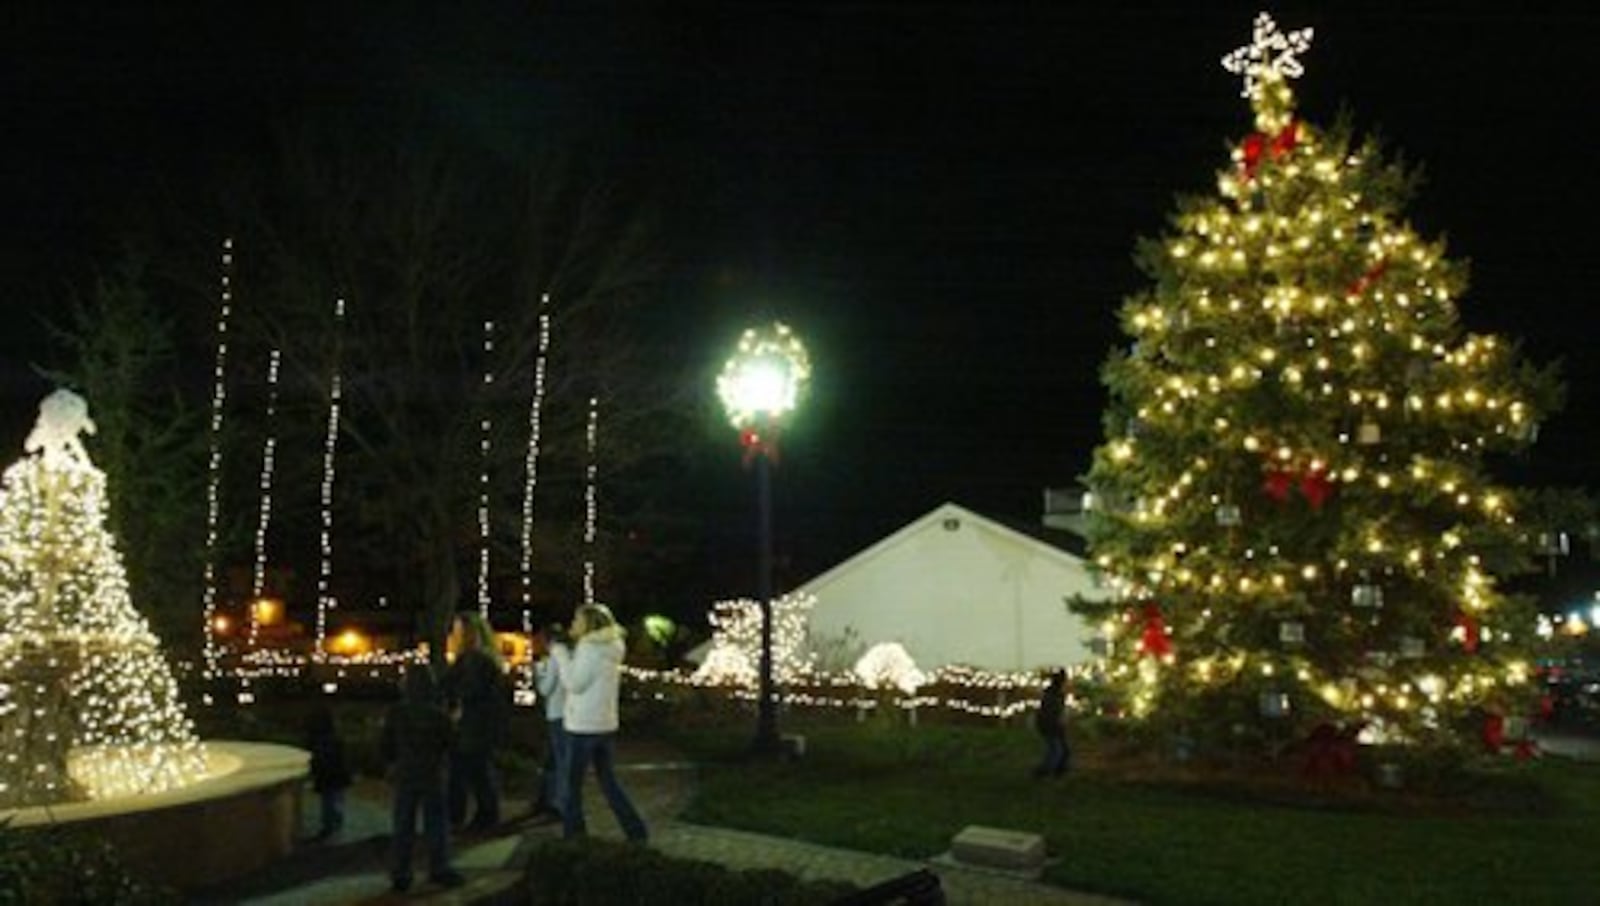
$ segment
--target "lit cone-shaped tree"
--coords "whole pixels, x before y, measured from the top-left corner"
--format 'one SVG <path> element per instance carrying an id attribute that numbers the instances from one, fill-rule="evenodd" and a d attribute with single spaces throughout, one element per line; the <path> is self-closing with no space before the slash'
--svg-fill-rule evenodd
<path id="1" fill-rule="evenodd" d="M 158 791 L 181 785 L 203 770 L 203 754 L 180 704 L 177 685 L 146 622 L 133 608 L 120 555 L 106 525 L 105 475 L 92 465 L 76 435 L 93 429 L 81 397 L 60 390 L 42 404 L 40 421 L 27 441 L 30 454 L 6 470 L 0 490 L 0 748 L 0 807 Z"/>
<path id="2" fill-rule="evenodd" d="M 1465 267 L 1445 259 L 1443 243 L 1419 237 L 1401 217 L 1411 181 L 1343 126 L 1324 132 L 1297 119 L 1287 77 L 1301 74 L 1295 55 L 1309 46 L 1310 30 L 1284 34 L 1263 13 L 1253 43 L 1223 60 L 1244 77 L 1256 131 L 1238 143 L 1218 180 L 1220 197 L 1182 199 L 1166 236 L 1142 243 L 1137 261 L 1153 285 L 1124 302 L 1120 318 L 1132 348 L 1112 354 L 1102 373 L 1112 397 L 1088 479 L 1096 505 L 1088 526 L 1093 557 L 1119 593 L 1115 602 L 1073 605 L 1110 632 L 1106 677 L 1118 709 L 1156 729 L 1271 740 L 1293 739 L 1321 722 L 1417 744 L 1456 741 L 1474 708 L 1506 706 L 1529 691 L 1527 653 L 1534 627 L 1532 603 L 1503 593 L 1497 580 L 1531 564 L 1531 528 L 1518 521 L 1519 494 L 1491 482 L 1484 458 L 1525 448 L 1561 395 L 1555 375 L 1522 364 L 1512 343 L 1462 331 L 1455 306 L 1466 285 Z"/>

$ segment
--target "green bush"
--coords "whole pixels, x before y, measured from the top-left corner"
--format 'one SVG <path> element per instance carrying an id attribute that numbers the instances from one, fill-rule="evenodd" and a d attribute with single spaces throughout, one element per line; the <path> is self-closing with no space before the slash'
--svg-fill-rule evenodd
<path id="1" fill-rule="evenodd" d="M 14 829 L 0 822 L 0 904 L 93 903 L 137 906 L 180 902 L 176 892 L 145 881 L 129 870 L 109 844 L 92 838 L 77 829 L 57 827 Z"/>
<path id="2" fill-rule="evenodd" d="M 806 882 L 784 872 L 771 870 L 737 871 L 708 862 L 675 859 L 644 847 L 592 839 L 547 841 L 532 852 L 523 885 L 504 901 L 549 906 L 597 906 L 604 904 L 692 903 L 706 906 L 759 904 L 763 906 L 801 906 L 830 903 L 855 891 L 855 886 L 840 882 Z"/>

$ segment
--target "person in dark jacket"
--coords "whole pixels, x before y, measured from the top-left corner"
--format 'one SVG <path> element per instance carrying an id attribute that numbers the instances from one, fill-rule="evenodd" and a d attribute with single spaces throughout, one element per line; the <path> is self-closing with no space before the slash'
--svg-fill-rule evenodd
<path id="1" fill-rule="evenodd" d="M 331 710 L 325 703 L 317 703 L 306 717 L 306 747 L 310 753 L 310 771 L 313 789 L 320 799 L 320 829 L 314 839 L 318 841 L 326 840 L 339 832 L 344 822 L 344 804 L 345 792 L 352 783 L 352 776 L 347 766 L 342 739 L 338 734 Z"/>
<path id="2" fill-rule="evenodd" d="M 437 686 L 432 669 L 427 664 L 413 664 L 405 671 L 402 700 L 388 710 L 379 743 L 393 789 L 393 846 L 391 878 L 394 891 L 408 891 L 412 881 L 411 861 L 417 813 L 420 809 L 431 881 L 446 887 L 460 886 L 464 879 L 450 864 L 445 807 L 444 772 L 453 736 L 452 722 L 440 702 Z"/>
<path id="3" fill-rule="evenodd" d="M 486 830 L 500 823 L 500 793 L 492 759 L 495 749 L 507 731 L 511 695 L 505 665 L 488 622 L 478 611 L 463 611 L 457 615 L 451 636 L 456 656 L 442 680 L 448 707 L 456 717 L 456 739 L 451 754 L 448 787 L 448 813 L 453 826 L 465 823 L 469 794 L 475 805 L 471 822 L 464 825 L 468 831 Z"/>
<path id="4" fill-rule="evenodd" d="M 1042 761 L 1034 771 L 1034 777 L 1060 777 L 1066 773 L 1070 765 L 1070 753 L 1065 734 L 1065 671 L 1057 670 L 1051 673 L 1042 693 L 1035 717 L 1035 725 L 1045 744 Z"/>

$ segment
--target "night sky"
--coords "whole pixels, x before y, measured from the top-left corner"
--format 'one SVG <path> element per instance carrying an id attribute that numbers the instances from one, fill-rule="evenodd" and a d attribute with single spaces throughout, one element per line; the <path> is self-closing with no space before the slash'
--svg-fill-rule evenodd
<path id="1" fill-rule="evenodd" d="M 27 366 L 44 358 L 33 317 L 107 250 L 130 217 L 130 188 L 181 184 L 216 154 L 263 148 L 269 124 L 312 107 L 415 103 L 446 111 L 486 143 L 517 129 L 599 128 L 630 159 L 689 187 L 672 216 L 683 241 L 660 319 L 712 375 L 741 326 L 760 317 L 783 317 L 809 341 L 816 369 L 815 395 L 790 434 L 777 480 L 779 534 L 791 581 L 803 580 L 948 499 L 1006 519 L 1037 520 L 1043 487 L 1068 484 L 1087 467 L 1105 397 L 1097 369 L 1118 337 L 1116 305 L 1144 283 L 1130 261 L 1136 238 L 1160 233 L 1178 193 L 1210 193 L 1230 143 L 1249 131 L 1249 108 L 1218 58 L 1248 40 L 1255 7 L 1220 3 L 824 3 L 518 4 L 472 4 L 473 16 L 420 4 L 226 4 L 186 13 L 108 4 L 24 4 L 7 27 L 0 90 L 8 133 L 0 153 L 6 229 L 0 271 L 7 314 L 0 366 L 7 411 L 0 442 L 15 450 L 44 387 Z M 1456 3 L 1282 4 L 1270 8 L 1284 27 L 1317 29 L 1298 90 L 1303 117 L 1328 126 L 1342 109 L 1425 172 L 1411 220 L 1473 264 L 1473 288 L 1460 304 L 1465 326 L 1523 339 L 1533 361 L 1564 360 L 1570 401 L 1513 479 L 1562 485 L 1600 484 L 1600 435 L 1592 427 L 1600 365 L 1593 353 L 1594 209 L 1600 186 L 1588 132 L 1596 118 L 1590 45 L 1600 36 L 1600 13 L 1459 13 Z M 726 448 L 699 448 L 709 517 L 745 527 L 753 488 L 739 472 L 731 431 Z M 742 527 L 718 536 L 737 557 Z"/>

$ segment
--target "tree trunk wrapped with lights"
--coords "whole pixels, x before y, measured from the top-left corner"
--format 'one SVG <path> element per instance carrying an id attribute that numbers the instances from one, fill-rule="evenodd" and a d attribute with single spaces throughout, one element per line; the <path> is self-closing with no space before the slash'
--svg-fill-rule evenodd
<path id="1" fill-rule="evenodd" d="M 27 448 L 34 453 L 7 469 L 0 489 L 0 731 L 6 739 L 0 761 L 0 807 L 168 790 L 195 778 L 204 768 L 203 753 L 179 701 L 176 683 L 144 618 L 133 608 L 121 559 L 106 526 L 105 478 L 84 453 L 76 433 L 93 430 L 80 397 L 60 391 L 48 400 Z"/>
<path id="2" fill-rule="evenodd" d="M 1455 304 L 1467 285 L 1464 267 L 1445 258 L 1443 243 L 1418 236 L 1401 215 L 1413 181 L 1343 124 L 1325 131 L 1297 119 L 1287 77 L 1298 75 L 1311 30 L 1283 34 L 1263 13 L 1252 44 L 1223 59 L 1228 69 L 1243 74 L 1256 130 L 1238 142 L 1218 180 L 1220 197 L 1183 198 L 1165 236 L 1141 245 L 1138 264 L 1154 285 L 1124 302 L 1120 319 L 1132 347 L 1112 355 L 1102 372 L 1112 398 L 1089 478 L 1099 505 L 1088 524 L 1093 557 L 1119 593 L 1114 601 L 1073 605 L 1109 632 L 1107 677 L 1122 712 L 1192 733 L 1280 740 L 1301 737 L 1318 724 L 1366 728 L 1368 738 L 1418 742 L 1450 741 L 1474 708 L 1506 706 L 1529 691 L 1532 602 L 1502 593 L 1496 580 L 1529 567 L 1536 528 L 1518 522 L 1520 494 L 1492 482 L 1485 457 L 1525 449 L 1561 397 L 1555 373 L 1526 365 L 1509 342 L 1463 331 Z"/>

